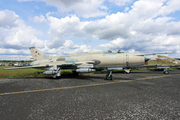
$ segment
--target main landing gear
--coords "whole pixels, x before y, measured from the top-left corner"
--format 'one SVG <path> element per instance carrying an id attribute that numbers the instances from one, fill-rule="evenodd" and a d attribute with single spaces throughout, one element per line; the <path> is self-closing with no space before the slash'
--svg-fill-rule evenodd
<path id="1" fill-rule="evenodd" d="M 112 71 L 109 71 L 104 80 L 113 80 L 112 73 Z"/>
<path id="2" fill-rule="evenodd" d="M 169 74 L 169 69 L 167 68 L 164 69 L 164 74 Z"/>

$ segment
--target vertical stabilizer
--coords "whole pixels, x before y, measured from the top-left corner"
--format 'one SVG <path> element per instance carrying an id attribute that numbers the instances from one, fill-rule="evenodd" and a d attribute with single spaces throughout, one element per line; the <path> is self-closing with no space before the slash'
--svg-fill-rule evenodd
<path id="1" fill-rule="evenodd" d="M 48 56 L 41 52 L 41 51 L 34 47 L 31 47 L 29 48 L 32 55 L 32 60 L 35 61 L 33 60 L 38 60 L 47 59 L 48 57 Z"/>

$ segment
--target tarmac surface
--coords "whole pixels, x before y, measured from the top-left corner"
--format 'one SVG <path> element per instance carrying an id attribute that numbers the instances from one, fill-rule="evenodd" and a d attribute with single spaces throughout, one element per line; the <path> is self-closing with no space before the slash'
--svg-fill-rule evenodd
<path id="1" fill-rule="evenodd" d="M 131 72 L 130 74 L 120 73 L 113 73 L 114 80 L 112 81 L 103 80 L 105 74 L 86 75 L 74 76 L 64 76 L 60 79 L 42 78 L 29 78 L 7 79 L 0 79 L 0 120 L 13 120 L 11 119 L 20 120 L 88 120 L 106 120 L 133 119 L 144 120 L 148 119 L 159 120 L 161 119 L 166 120 L 180 120 L 180 70 L 174 70 L 169 73 L 171 74 L 166 75 L 161 71 L 147 71 Z"/>

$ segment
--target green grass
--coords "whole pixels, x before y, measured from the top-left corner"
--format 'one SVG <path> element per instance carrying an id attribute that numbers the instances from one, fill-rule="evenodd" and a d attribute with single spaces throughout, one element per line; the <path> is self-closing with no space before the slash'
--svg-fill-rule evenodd
<path id="1" fill-rule="evenodd" d="M 32 69 L 34 68 L 22 69 L 7 70 L 3 70 L 3 68 L 12 68 L 12 65 L 11 67 L 7 66 L 0 66 L 0 78 L 16 78 L 31 77 L 44 77 L 48 76 L 43 74 L 43 72 L 46 70 Z M 61 70 L 61 74 L 66 75 L 72 74 L 72 70 L 68 70 L 70 69 L 66 70 Z"/>
<path id="2" fill-rule="evenodd" d="M 3 67 L 5 66 L 0 66 L 0 78 L 16 78 L 31 77 L 45 77 L 47 76 L 42 73 L 46 70 L 40 70 L 31 68 L 27 69 L 21 69 L 7 70 L 3 70 L 3 68 L 13 68 L 8 66 Z M 107 73 L 107 70 L 102 70 L 104 71 L 97 71 L 89 73 L 79 73 L 79 75 L 86 74 L 100 74 Z M 72 70 L 68 69 L 66 70 L 61 70 L 61 74 L 64 75 L 70 75 L 74 74 L 72 72 Z M 114 72 L 119 72 L 119 70 L 116 70 L 112 72 L 116 73 Z"/>
<path id="3" fill-rule="evenodd" d="M 45 77 L 47 76 L 42 73 L 46 70 L 40 70 L 31 68 L 27 69 L 21 69 L 7 70 L 3 70 L 3 68 L 13 68 L 8 66 L 3 67 L 5 66 L 0 66 L 0 78 L 16 78 L 31 77 Z M 79 73 L 80 75 L 85 74 L 90 74 L 88 75 L 97 74 L 107 74 L 108 72 L 107 70 L 103 70 L 101 71 L 97 71 L 89 73 Z M 132 70 L 132 72 L 141 71 L 149 71 L 147 70 L 154 71 L 158 71 L 162 69 L 148 68 L 150 69 L 142 68 L 140 69 Z M 72 70 L 68 69 L 66 70 L 61 70 L 61 74 L 64 75 L 72 75 Z M 114 70 L 113 73 L 122 73 L 125 71 L 121 70 Z M 179 69 L 176 67 L 171 67 L 170 70 Z"/>
<path id="4" fill-rule="evenodd" d="M 66 75 L 73 74 L 72 70 L 68 69 L 64 70 L 61 70 L 61 74 Z"/>
<path id="5" fill-rule="evenodd" d="M 11 78 L 26 77 L 31 77 L 46 76 L 41 73 L 45 70 L 31 69 L 33 68 L 25 69 L 21 69 L 7 70 L 3 70 L 3 68 L 13 68 L 11 67 L 6 66 L 4 67 L 5 66 L 0 66 L 0 78 Z"/>

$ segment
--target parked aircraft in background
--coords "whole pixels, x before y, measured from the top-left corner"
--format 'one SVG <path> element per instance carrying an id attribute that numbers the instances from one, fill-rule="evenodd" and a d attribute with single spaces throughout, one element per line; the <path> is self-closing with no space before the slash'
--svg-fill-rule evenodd
<path id="1" fill-rule="evenodd" d="M 153 58 L 148 61 L 147 61 L 145 65 L 142 66 L 147 68 L 151 67 L 152 68 L 153 67 L 157 69 L 164 69 L 164 74 L 168 74 L 169 72 L 169 68 L 172 67 L 180 67 L 180 61 L 178 59 L 174 59 L 166 56 L 162 56 L 158 55 L 157 58 Z"/>
<path id="2" fill-rule="evenodd" d="M 142 65 L 144 65 L 149 59 L 144 56 L 147 55 L 166 54 L 168 53 L 163 53 L 144 54 L 134 53 L 126 53 L 122 50 L 117 50 L 117 49 L 105 51 L 92 52 L 88 53 L 76 54 L 60 56 L 50 56 L 46 55 L 36 48 L 34 47 L 29 47 L 30 51 L 32 55 L 32 61 L 31 66 L 24 67 L 6 68 L 4 69 L 14 69 L 31 68 L 42 69 L 46 70 L 43 74 L 52 76 L 54 78 L 61 76 L 61 69 L 72 69 L 73 73 L 75 74 L 87 72 L 91 72 L 99 70 L 106 69 L 110 72 L 105 76 L 105 80 L 112 80 L 112 71 L 115 70 L 119 69 L 123 69 L 127 72 L 130 71 L 131 66 L 132 67 L 136 67 Z"/>
<path id="3" fill-rule="evenodd" d="M 150 68 L 163 69 L 164 74 L 169 74 L 169 71 L 170 67 L 176 67 L 180 68 L 180 60 L 178 59 L 171 58 L 167 56 L 162 56 L 158 55 L 157 58 L 151 58 L 150 60 L 146 61 L 144 65 L 138 66 L 131 66 L 129 69 L 129 71 L 124 71 L 129 74 L 131 69 L 146 68 Z"/>

